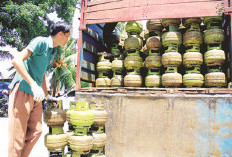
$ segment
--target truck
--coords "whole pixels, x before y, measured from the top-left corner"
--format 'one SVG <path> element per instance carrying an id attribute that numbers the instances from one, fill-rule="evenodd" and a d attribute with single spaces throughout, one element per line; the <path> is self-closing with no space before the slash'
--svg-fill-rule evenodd
<path id="1" fill-rule="evenodd" d="M 94 1 L 82 0 L 79 37 L 78 43 L 75 100 L 82 100 L 93 103 L 104 104 L 108 115 L 108 119 L 105 127 L 105 131 L 107 135 L 107 143 L 105 147 L 105 155 L 108 157 L 161 157 L 165 156 L 169 157 L 174 156 L 182 157 L 191 156 L 218 156 L 227 157 L 232 156 L 232 105 L 231 72 L 232 64 L 231 60 L 232 50 L 231 31 L 232 16 L 231 0 L 225 0 L 224 1 L 218 0 L 158 0 L 148 1 L 132 0 L 98 0 Z M 228 65 L 226 73 L 228 86 L 216 88 L 181 88 L 177 87 L 171 88 L 123 87 L 95 87 L 95 83 L 97 76 L 96 65 L 98 61 L 97 51 L 102 47 L 103 29 L 105 23 L 110 23 L 126 21 L 133 21 L 157 19 L 204 17 L 217 16 L 220 14 L 223 18 L 223 28 L 225 32 L 226 40 L 225 40 Z M 82 87 L 80 82 L 86 82 L 91 83 L 91 87 Z"/>

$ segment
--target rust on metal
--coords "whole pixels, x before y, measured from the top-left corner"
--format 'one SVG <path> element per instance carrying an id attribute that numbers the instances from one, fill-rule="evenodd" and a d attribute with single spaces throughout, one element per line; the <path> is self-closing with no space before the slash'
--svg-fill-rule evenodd
<path id="1" fill-rule="evenodd" d="M 231 147 L 231 142 L 232 132 L 231 134 L 232 125 L 231 121 L 232 117 L 232 107 L 231 109 L 232 99 L 231 95 L 218 95 L 196 94 L 189 94 L 189 97 L 184 94 L 158 94 L 154 95 L 147 93 L 115 93 L 85 92 L 76 92 L 76 99 L 82 98 L 88 101 L 93 101 L 100 104 L 103 103 L 108 114 L 108 119 L 105 128 L 107 136 L 107 140 L 105 148 L 105 155 L 111 157 L 127 157 L 132 156 L 136 157 L 141 156 L 151 157 L 156 156 L 232 156 Z"/>
<path id="2" fill-rule="evenodd" d="M 83 92 L 88 91 L 92 91 L 104 93 L 148 93 L 152 94 L 161 93 L 174 93 L 193 94 L 232 94 L 232 89 L 226 88 L 156 88 L 138 87 L 99 87 L 94 87 L 90 88 L 82 88 L 78 90 Z"/>

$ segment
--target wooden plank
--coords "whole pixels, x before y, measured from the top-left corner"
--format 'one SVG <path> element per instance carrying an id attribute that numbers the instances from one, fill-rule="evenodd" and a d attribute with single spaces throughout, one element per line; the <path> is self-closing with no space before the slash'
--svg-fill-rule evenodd
<path id="1" fill-rule="evenodd" d="M 134 6 L 149 5 L 164 5 L 173 4 L 186 3 L 190 3 L 205 2 L 219 1 L 221 0 L 170 0 L 172 1 L 168 0 L 146 0 L 148 1 L 135 0 L 134 4 L 136 5 Z"/>
<path id="2" fill-rule="evenodd" d="M 194 0 L 196 1 L 190 0 L 176 0 L 172 1 L 168 0 L 161 0 L 163 1 L 158 0 L 154 0 L 150 1 L 149 0 L 145 1 L 137 0 L 132 1 L 130 0 L 125 0 L 121 1 L 110 1 L 103 3 L 101 1 L 97 1 L 100 3 L 88 4 L 87 11 L 88 12 L 92 12 L 108 10 L 112 10 L 121 8 L 136 7 L 142 6 L 157 5 L 166 5 L 171 4 L 188 3 L 204 2 L 221 1 L 219 0 Z"/>
<path id="3" fill-rule="evenodd" d="M 89 6 L 96 5 L 100 5 L 114 2 L 120 2 L 124 0 L 93 0 L 95 1 L 88 2 L 87 5 Z"/>
<path id="4" fill-rule="evenodd" d="M 189 3 L 175 4 L 175 3 L 163 6 L 162 5 L 160 6 L 155 5 L 145 6 L 144 5 L 136 6 L 130 8 L 130 4 L 128 7 L 117 8 L 113 9 L 104 8 L 100 10 L 99 9 L 99 14 L 102 10 L 104 13 L 104 15 L 100 17 L 97 17 L 98 12 L 95 12 L 94 14 L 95 18 L 92 18 L 91 16 L 91 12 L 88 11 L 88 19 L 98 19 L 107 18 L 108 15 L 109 17 L 109 18 L 114 16 L 118 17 L 120 15 L 125 17 L 129 15 L 124 13 L 129 10 L 130 10 L 129 14 L 131 14 L 131 12 L 135 12 L 133 16 L 141 16 L 141 14 L 138 14 L 141 12 L 141 8 L 142 8 L 146 9 L 147 15 L 148 13 L 153 15 L 153 14 L 157 15 L 157 14 L 170 14 L 170 11 L 175 13 L 176 12 L 184 14 L 181 16 L 185 16 L 186 12 L 190 12 L 191 11 L 196 12 L 198 11 L 203 12 L 210 11 L 214 13 L 214 16 L 216 12 L 215 11 L 217 6 L 222 2 L 215 1 L 211 1 L 209 2 L 201 2 Z M 114 14 L 114 12 L 120 14 Z M 109 16 L 108 12 L 111 13 Z M 168 19 L 171 16 L 169 15 Z M 192 17 L 191 15 L 188 17 Z M 151 9 L 149 10 L 147 10 L 147 9 Z M 173 17 L 175 16 L 171 15 Z M 167 11 L 168 9 L 168 13 Z"/>
<path id="5" fill-rule="evenodd" d="M 112 10 L 105 10 L 94 12 L 87 12 L 86 22 L 87 24 L 102 23 L 110 22 L 129 21 L 138 20 L 153 19 L 174 18 L 198 17 L 213 16 L 217 16 L 218 6 L 222 5 L 221 4 L 221 1 L 206 1 L 206 2 L 184 3 L 175 4 L 159 5 L 154 5 L 144 6 L 121 8 L 116 9 Z"/>

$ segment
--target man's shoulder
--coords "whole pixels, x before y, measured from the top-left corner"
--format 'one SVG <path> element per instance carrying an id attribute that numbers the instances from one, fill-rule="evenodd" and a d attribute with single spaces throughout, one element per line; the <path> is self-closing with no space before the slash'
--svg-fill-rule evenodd
<path id="1" fill-rule="evenodd" d="M 40 36 L 33 38 L 29 44 L 28 47 L 32 47 L 33 50 L 35 50 L 35 49 L 40 47 L 47 48 L 49 47 L 49 44 L 48 37 Z"/>
<path id="2" fill-rule="evenodd" d="M 35 54 L 37 53 L 40 54 L 38 53 L 43 53 L 43 51 L 49 50 L 49 44 L 50 46 L 49 42 L 50 43 L 48 39 L 48 37 L 40 36 L 33 38 L 28 45 L 27 48 L 29 50 Z"/>
<path id="3" fill-rule="evenodd" d="M 41 36 L 37 36 L 39 37 L 35 37 L 35 38 L 31 40 L 36 40 L 36 41 L 44 43 L 48 43 L 48 37 Z"/>

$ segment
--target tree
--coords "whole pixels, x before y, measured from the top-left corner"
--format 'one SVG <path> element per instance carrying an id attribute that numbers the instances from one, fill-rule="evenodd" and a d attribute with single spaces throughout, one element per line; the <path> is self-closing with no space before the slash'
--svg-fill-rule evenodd
<path id="1" fill-rule="evenodd" d="M 48 30 L 50 26 L 53 22 L 48 19 L 47 14 L 56 11 L 59 17 L 63 19 L 70 24 L 71 24 L 77 0 L 9 0 L 1 0 L 0 3 L 0 41 L 0 46 L 4 46 L 4 45 L 8 44 L 14 47 L 17 47 L 18 50 L 22 50 L 24 46 L 25 46 L 29 43 L 31 39 L 37 36 L 48 36 L 49 34 Z"/>
<path id="2" fill-rule="evenodd" d="M 75 49 L 76 40 L 74 40 L 70 39 L 67 43 L 65 47 L 61 48 L 62 47 L 59 47 L 58 52 L 55 58 L 52 69 L 50 70 L 54 72 L 53 74 L 52 81 L 53 89 L 55 89 L 54 87 L 60 86 L 60 88 L 65 87 L 65 89 L 69 90 L 73 90 L 75 88 L 76 76 L 76 68 L 74 63 L 73 62 L 74 59 L 76 59 L 76 47 Z M 54 96 L 56 91 L 56 89 L 53 93 Z M 57 90 L 59 90 L 58 88 Z"/>
<path id="3" fill-rule="evenodd" d="M 41 36 L 49 36 L 49 28 L 53 21 L 50 21 L 47 14 L 54 12 L 58 13 L 58 17 L 59 17 L 71 25 L 76 4 L 78 0 L 1 0 L 0 3 L 0 46 L 10 45 L 17 48 L 20 52 L 34 37 Z M 70 59 L 64 59 L 71 55 L 76 53 L 76 50 L 72 48 L 76 41 L 70 40 L 65 48 L 59 47 L 58 53 L 55 60 L 54 65 L 51 71 L 54 71 L 54 76 L 52 80 L 55 80 L 52 88 L 55 89 L 59 83 L 64 86 L 68 89 L 72 89 L 75 87 L 76 69 L 74 64 L 72 64 Z"/>
<path id="4" fill-rule="evenodd" d="M 125 30 L 126 24 L 126 22 L 119 22 L 118 21 L 117 26 L 121 31 Z"/>

